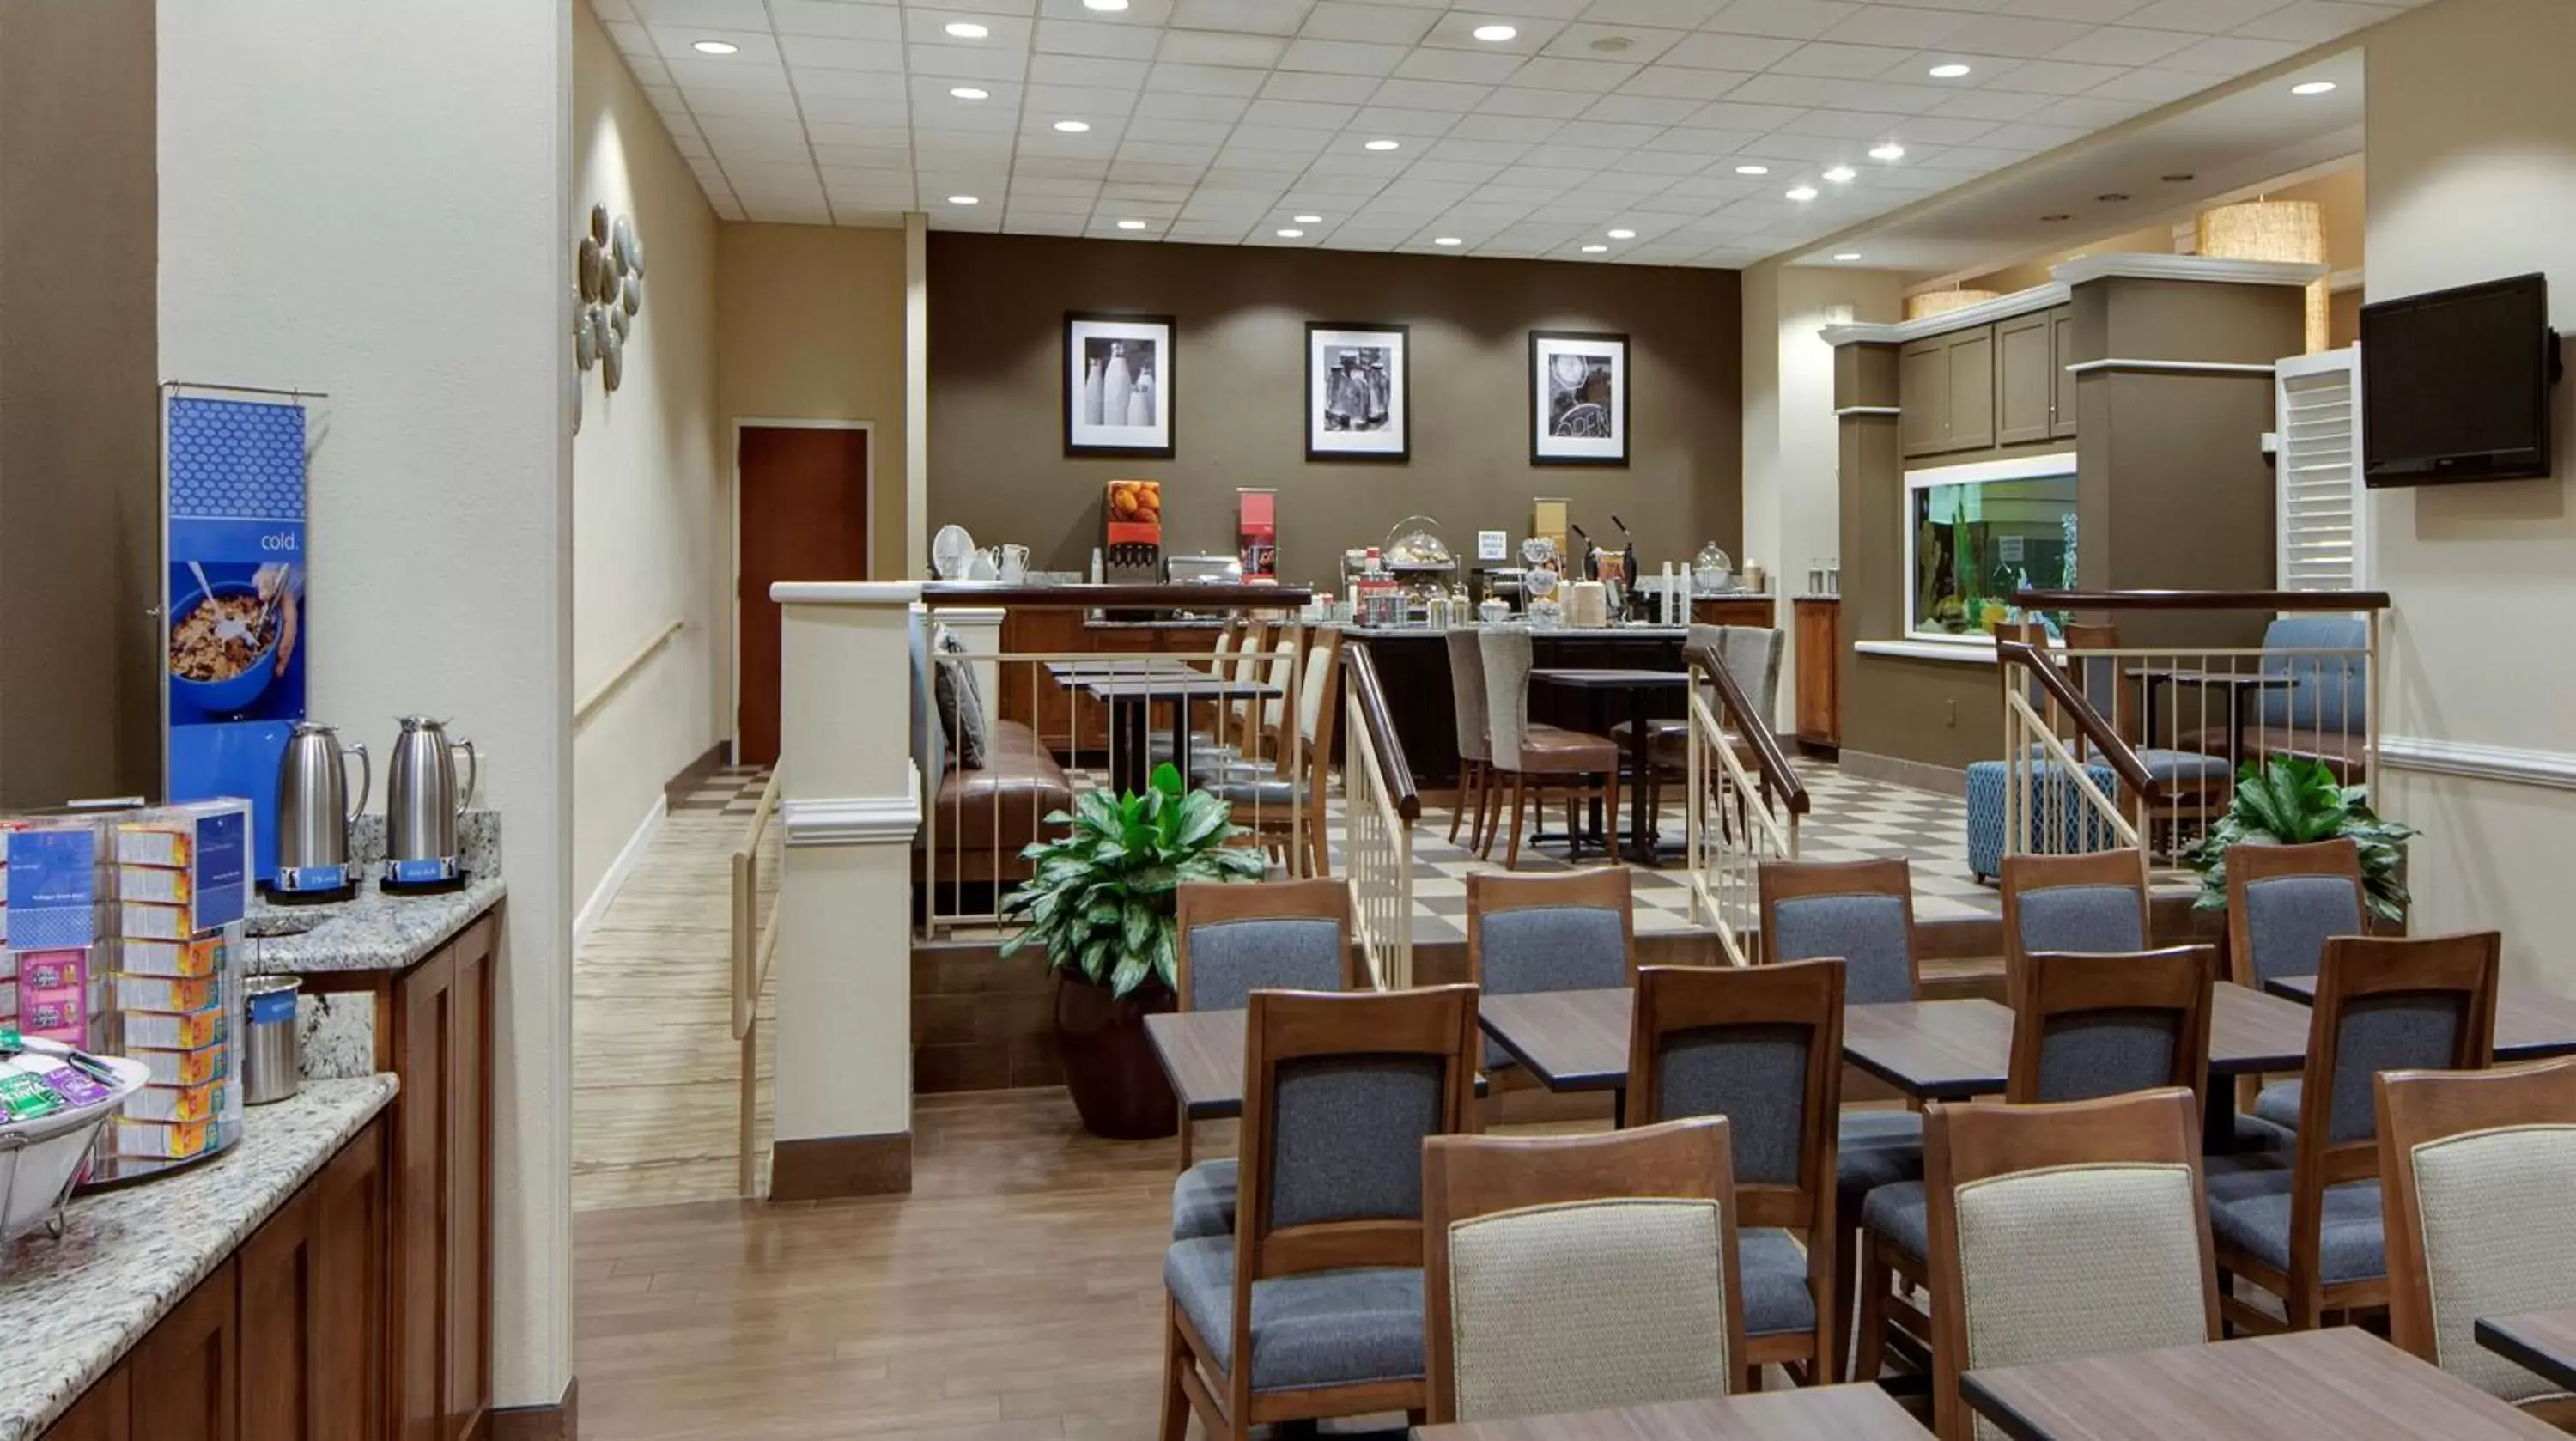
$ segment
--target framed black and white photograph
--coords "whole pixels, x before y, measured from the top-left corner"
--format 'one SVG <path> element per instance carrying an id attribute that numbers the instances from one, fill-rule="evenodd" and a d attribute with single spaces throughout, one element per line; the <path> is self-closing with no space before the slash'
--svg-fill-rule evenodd
<path id="1" fill-rule="evenodd" d="M 1065 331 L 1066 387 L 1064 452 L 1069 456 L 1172 458 L 1175 452 L 1174 321 L 1172 317 L 1069 311 Z"/>
<path id="2" fill-rule="evenodd" d="M 1310 322 L 1307 327 L 1306 408 L 1308 461 L 1408 461 L 1409 457 L 1409 328 L 1396 326 Z"/>
<path id="3" fill-rule="evenodd" d="M 1532 465 L 1584 465 L 1624 467 L 1628 462 L 1627 335 L 1554 331 L 1532 331 L 1529 340 L 1532 393 Z"/>

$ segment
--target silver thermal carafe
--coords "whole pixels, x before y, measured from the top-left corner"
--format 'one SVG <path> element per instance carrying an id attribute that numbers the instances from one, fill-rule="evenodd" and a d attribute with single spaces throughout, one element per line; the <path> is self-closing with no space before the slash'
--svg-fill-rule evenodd
<path id="1" fill-rule="evenodd" d="M 475 786 L 478 763 L 471 740 L 449 741 L 442 721 L 422 716 L 400 717 L 401 732 L 389 762 L 386 859 L 382 885 L 392 890 L 448 887 L 461 881 L 459 821 Z M 454 756 L 456 749 L 465 751 L 467 767 L 460 787 Z"/>
<path id="2" fill-rule="evenodd" d="M 366 804 L 372 783 L 372 763 L 363 744 L 343 746 L 333 725 L 301 721 L 294 726 L 280 765 L 276 803 L 276 868 L 266 887 L 273 898 L 284 900 L 321 900 L 347 897 L 355 879 L 349 853 L 350 826 Z M 353 801 L 346 783 L 344 754 L 355 753 L 362 765 L 362 782 Z"/>

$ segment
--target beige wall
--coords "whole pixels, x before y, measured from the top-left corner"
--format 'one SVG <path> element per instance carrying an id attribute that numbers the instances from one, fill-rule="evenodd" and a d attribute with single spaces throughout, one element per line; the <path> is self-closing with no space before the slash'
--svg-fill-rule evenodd
<path id="1" fill-rule="evenodd" d="M 2576 53 L 2576 7 L 2559 0 L 2443 0 L 2372 33 L 2368 56 L 2368 294 L 2373 301 L 2536 270 L 2549 273 L 2555 327 L 2576 332 L 2576 89 L 2566 84 L 2566 57 Z M 2576 383 L 2560 383 L 2555 393 L 2556 479 L 2379 492 L 2371 508 L 2373 577 L 2396 601 L 2384 728 L 2401 756 L 2415 739 L 2463 748 L 2471 762 L 2495 761 L 2500 747 L 2537 766 L 2576 771 L 2576 652 L 2559 635 L 2576 607 Z M 2576 832 L 2576 792 L 2522 782 L 2397 771 L 2385 778 L 2385 810 L 2426 830 L 2411 854 L 2419 931 L 2498 926 L 2506 934 L 2508 974 L 2576 996 L 2576 891 L 2566 884 L 2566 852 Z"/>
<path id="2" fill-rule="evenodd" d="M 746 419 L 823 419 L 872 423 L 871 545 L 875 578 L 897 578 L 905 575 L 905 256 L 902 230 L 759 224 L 721 225 L 717 242 L 716 382 L 725 474 L 720 530 L 729 536 L 732 524 L 730 423 Z M 732 574 L 725 573 L 720 587 L 729 594 Z"/>
<path id="3" fill-rule="evenodd" d="M 668 781 L 729 730 L 716 679 L 714 640 L 725 619 L 715 605 L 730 565 L 717 515 L 724 427 L 714 413 L 714 282 L 717 222 L 696 180 L 586 4 L 574 16 L 573 181 L 565 234 L 582 235 L 594 203 L 632 219 L 647 251 L 646 300 L 624 345 L 621 387 L 610 393 L 598 367 L 580 377 L 583 422 L 574 442 L 574 674 L 578 698 L 615 684 L 577 727 L 574 753 L 573 890 L 587 922 L 609 899 L 601 887 L 622 850 L 641 838 Z M 620 680 L 620 666 L 676 621 L 681 632 Z"/>

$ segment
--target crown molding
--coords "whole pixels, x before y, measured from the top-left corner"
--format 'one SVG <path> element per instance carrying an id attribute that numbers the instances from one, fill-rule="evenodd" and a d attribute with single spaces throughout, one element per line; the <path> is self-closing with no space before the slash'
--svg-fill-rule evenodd
<path id="1" fill-rule="evenodd" d="M 779 804 L 785 846 L 794 847 L 887 844 L 910 844 L 922 825 L 919 768 L 907 764 L 913 785 L 901 795 L 788 799 Z"/>
<path id="2" fill-rule="evenodd" d="M 2097 360 L 2073 363 L 2063 367 L 2067 372 L 2078 376 L 2101 372 L 2159 373 L 2271 378 L 2276 374 L 2276 366 L 2266 363 L 2243 363 L 2158 359 L 2106 358 Z"/>
<path id="3" fill-rule="evenodd" d="M 2146 253 L 2118 253 L 2088 256 L 2053 267 L 2050 274 L 2062 285 L 2070 287 L 2110 277 L 2221 283 L 2305 286 L 2329 274 L 2323 264 L 2230 259 L 2193 255 L 2165 255 Z"/>
<path id="4" fill-rule="evenodd" d="M 1897 324 L 1849 324 L 1824 327 L 1819 333 L 1828 344 L 1839 346 L 1852 343 L 1900 344 L 2054 307 L 2069 302 L 2072 293 L 2065 284 L 2047 284 L 1956 310 Z"/>

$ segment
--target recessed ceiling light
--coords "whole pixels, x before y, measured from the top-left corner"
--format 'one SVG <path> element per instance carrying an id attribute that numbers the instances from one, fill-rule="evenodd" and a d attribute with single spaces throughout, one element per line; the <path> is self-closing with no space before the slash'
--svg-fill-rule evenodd
<path id="1" fill-rule="evenodd" d="M 1843 252 L 1833 255 L 1836 261 L 1848 262 L 1861 260 L 1862 256 L 1861 252 Z"/>
<path id="2" fill-rule="evenodd" d="M 2068 213 L 2053 213 L 2038 217 L 2042 223 L 2058 223 L 2066 221 L 2072 218 Z"/>
<path id="3" fill-rule="evenodd" d="M 1292 228 L 1282 228 L 1275 231 L 1276 237 L 1284 239 L 1293 239 L 1302 238 L 1305 234 L 1304 229 Z"/>
<path id="4" fill-rule="evenodd" d="M 1067 119 L 1054 122 L 1053 127 L 1056 131 L 1067 133 L 1086 133 L 1091 127 L 1087 121 Z"/>
<path id="5" fill-rule="evenodd" d="M 1810 186 L 1798 186 L 1786 191 L 1786 197 L 1794 201 L 1801 202 L 1811 201 L 1817 198 L 1819 193 L 1816 189 Z"/>
<path id="6" fill-rule="evenodd" d="M 1823 178 L 1833 183 L 1848 183 L 1856 179 L 1858 171 L 1848 166 L 1837 166 L 1823 172 Z"/>
<path id="7" fill-rule="evenodd" d="M 944 28 L 946 34 L 951 37 L 962 39 L 986 39 L 990 33 L 987 27 L 981 24 L 969 22 L 949 22 Z"/>
<path id="8" fill-rule="evenodd" d="M 1594 243 L 1584 245 L 1580 248 L 1582 253 L 1590 254 L 1605 253 L 1609 247 L 1605 244 Z"/>
<path id="9" fill-rule="evenodd" d="M 1298 214 L 1292 217 L 1294 222 L 1301 225 L 1321 223 L 1323 217 L 1318 214 Z"/>
<path id="10" fill-rule="evenodd" d="M 1365 148 L 1370 151 L 1385 152 L 1398 150 L 1400 142 L 1392 139 L 1373 139 L 1365 142 Z"/>
<path id="11" fill-rule="evenodd" d="M 2119 192 L 2106 192 L 2096 195 L 2097 202 L 2114 204 L 2128 201 L 2132 197 L 2128 194 Z"/>
<path id="12" fill-rule="evenodd" d="M 1613 35 L 1597 38 L 1589 42 L 1589 48 L 1597 52 L 1608 53 L 1623 53 L 1631 48 L 1634 42 L 1629 36 Z"/>
<path id="13" fill-rule="evenodd" d="M 2338 88 L 2336 83 L 2331 81 L 2312 81 L 2298 84 L 2292 87 L 2291 93 L 2300 96 L 2312 96 L 2332 92 Z"/>
<path id="14" fill-rule="evenodd" d="M 2186 183 L 2196 179 L 2196 174 L 2187 172 L 2162 175 L 2161 179 L 2167 183 Z"/>
<path id="15" fill-rule="evenodd" d="M 1452 236 L 1435 237 L 1434 242 L 1435 246 L 1447 247 L 1456 247 L 1462 244 L 1461 238 Z"/>
<path id="16" fill-rule="evenodd" d="M 1971 73 L 1971 66 L 1961 63 L 1947 63 L 1931 67 L 1928 73 L 1932 78 L 1951 79 L 1963 77 Z"/>
<path id="17" fill-rule="evenodd" d="M 1141 219 L 1122 219 L 1116 222 L 1118 229 L 1132 231 L 1140 231 L 1147 228 L 1147 222 Z"/>
<path id="18" fill-rule="evenodd" d="M 1770 172 L 1770 167 L 1759 164 L 1743 164 L 1734 167 L 1736 174 L 1747 176 L 1767 176 Z"/>
<path id="19" fill-rule="evenodd" d="M 1891 142 L 1874 148 L 1868 152 L 1871 158 L 1883 161 L 1895 161 L 1903 158 L 1907 152 L 1902 145 Z"/>
<path id="20" fill-rule="evenodd" d="M 1636 233 L 1633 229 L 1625 228 L 1614 228 L 1606 232 L 1609 239 L 1616 240 L 1629 240 L 1635 238 Z"/>
<path id="21" fill-rule="evenodd" d="M 1123 12 L 1129 8 L 1129 0 L 1084 0 L 1085 8 L 1106 12 Z"/>
<path id="22" fill-rule="evenodd" d="M 979 197 L 965 194 L 947 196 L 948 204 L 960 206 L 972 206 L 979 203 Z"/>
<path id="23" fill-rule="evenodd" d="M 739 47 L 732 43 L 719 40 L 701 40 L 692 43 L 693 50 L 703 54 L 717 56 L 732 55 L 738 53 Z"/>
<path id="24" fill-rule="evenodd" d="M 1518 33 L 1516 27 L 1506 24 L 1489 24 L 1476 27 L 1472 32 L 1473 37 L 1481 41 L 1494 42 L 1502 42 L 1514 39 Z"/>
<path id="25" fill-rule="evenodd" d="M 981 88 L 962 86 L 952 88 L 949 92 L 952 98 L 967 101 L 979 101 L 989 98 L 989 92 Z"/>

